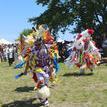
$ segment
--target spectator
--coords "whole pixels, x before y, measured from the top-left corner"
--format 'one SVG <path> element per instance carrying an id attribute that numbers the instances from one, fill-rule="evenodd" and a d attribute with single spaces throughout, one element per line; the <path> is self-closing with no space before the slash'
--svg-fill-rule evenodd
<path id="1" fill-rule="evenodd" d="M 14 61 L 14 51 L 12 45 L 9 45 L 8 54 L 8 61 L 10 67 L 13 63 Z"/>
<path id="2" fill-rule="evenodd" d="M 8 50 L 7 45 L 4 45 L 3 50 L 3 60 L 6 62 L 8 59 L 8 51 L 7 53 Z"/>
<path id="3" fill-rule="evenodd" d="M 14 64 L 16 64 L 18 59 L 18 53 L 17 44 L 13 45 L 14 58 Z"/>
<path id="4" fill-rule="evenodd" d="M 3 45 L 0 45 L 0 61 L 3 62 Z"/>

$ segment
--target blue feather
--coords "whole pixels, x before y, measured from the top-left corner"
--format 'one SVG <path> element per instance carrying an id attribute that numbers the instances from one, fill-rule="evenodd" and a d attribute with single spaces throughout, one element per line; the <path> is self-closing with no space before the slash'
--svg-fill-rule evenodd
<path id="1" fill-rule="evenodd" d="M 22 68 L 25 63 L 25 61 L 23 61 L 21 62 L 14 67 L 16 70 L 18 68 Z"/>

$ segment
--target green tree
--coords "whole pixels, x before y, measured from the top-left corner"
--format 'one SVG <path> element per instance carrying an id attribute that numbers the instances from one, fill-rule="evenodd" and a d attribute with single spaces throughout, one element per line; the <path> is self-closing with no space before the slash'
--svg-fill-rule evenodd
<path id="1" fill-rule="evenodd" d="M 21 35 L 28 36 L 31 32 L 32 34 L 32 29 L 25 29 L 19 34 Z"/>
<path id="2" fill-rule="evenodd" d="M 54 34 L 57 34 L 58 30 L 59 31 L 65 32 L 68 29 L 70 29 L 70 26 L 75 25 L 75 29 L 74 27 L 73 32 L 81 32 L 81 30 L 83 30 L 87 28 L 92 28 L 97 32 L 94 32 L 98 35 L 100 35 L 106 33 L 107 36 L 107 0 L 36 0 L 37 5 L 42 4 L 42 6 L 47 6 L 47 10 L 44 11 L 40 16 L 31 18 L 28 20 L 31 22 L 35 25 L 36 24 L 48 24 L 49 27 L 51 32 Z"/>

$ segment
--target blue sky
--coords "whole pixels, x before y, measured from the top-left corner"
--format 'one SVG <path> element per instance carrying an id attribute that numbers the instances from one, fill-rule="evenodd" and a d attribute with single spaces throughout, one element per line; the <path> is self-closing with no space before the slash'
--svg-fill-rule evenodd
<path id="1" fill-rule="evenodd" d="M 30 28 L 32 27 L 31 23 L 28 23 L 28 19 L 34 16 L 39 16 L 44 10 L 45 12 L 46 7 L 42 7 L 41 5 L 36 5 L 35 1 L 37 0 L 0 0 L 0 38 L 2 38 L 6 39 L 10 41 L 14 41 L 19 35 L 22 30 L 26 28 Z M 62 39 L 71 39 L 71 36 L 69 35 L 65 36 L 67 35 L 61 35 Z"/>

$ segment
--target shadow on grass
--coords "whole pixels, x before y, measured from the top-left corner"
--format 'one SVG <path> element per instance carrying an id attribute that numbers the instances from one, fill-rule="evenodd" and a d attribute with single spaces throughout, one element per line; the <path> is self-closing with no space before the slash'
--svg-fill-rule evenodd
<path id="1" fill-rule="evenodd" d="M 34 104 L 31 103 L 37 99 L 35 98 L 31 98 L 33 99 L 27 100 L 17 101 L 11 102 L 7 104 L 4 104 L 0 107 L 41 107 L 41 104 L 40 103 Z"/>
<path id="2" fill-rule="evenodd" d="M 89 76 L 93 75 L 92 71 L 91 73 L 87 73 L 86 75 L 86 73 L 82 74 L 75 72 L 71 73 L 67 73 L 62 76 L 67 76 L 65 77 L 73 76 Z"/>
<path id="3" fill-rule="evenodd" d="M 15 89 L 15 91 L 20 92 L 28 92 L 33 91 L 34 87 L 31 87 L 25 86 L 23 87 L 19 87 Z"/>

